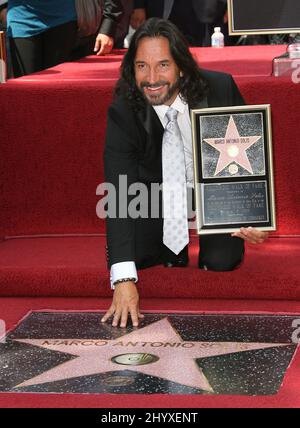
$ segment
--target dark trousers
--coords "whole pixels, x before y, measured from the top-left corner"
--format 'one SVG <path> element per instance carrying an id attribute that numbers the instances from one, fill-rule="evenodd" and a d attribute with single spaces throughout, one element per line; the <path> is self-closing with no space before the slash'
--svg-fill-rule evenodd
<path id="1" fill-rule="evenodd" d="M 244 253 L 244 242 L 241 238 L 233 237 L 229 234 L 222 234 L 218 235 L 204 235 L 200 237 L 200 246 L 199 259 L 198 263 L 200 268 L 206 268 L 207 270 L 218 271 L 230 271 L 239 266 L 243 259 Z"/>
<path id="2" fill-rule="evenodd" d="M 231 236 L 231 234 L 217 234 L 213 235 L 199 235 L 199 247 L 198 264 L 199 268 L 215 271 L 229 271 L 233 270 L 240 265 L 243 260 L 244 254 L 244 240 L 240 238 Z M 137 237 L 136 246 L 136 264 L 138 269 L 141 269 L 160 264 L 178 264 L 178 261 L 186 265 L 188 262 L 188 246 L 186 246 L 177 256 L 161 242 L 161 238 L 153 246 L 153 236 L 158 237 L 162 235 L 163 229 L 163 218 L 157 220 L 151 219 L 152 224 L 147 229 L 144 225 L 136 228 Z M 195 197 L 194 190 L 188 186 L 187 190 L 188 206 L 193 210 L 187 214 L 190 220 L 195 216 Z M 149 234 L 150 229 L 153 233 Z"/>
<path id="3" fill-rule="evenodd" d="M 52 28 L 36 36 L 25 38 L 11 38 L 10 43 L 13 71 L 14 77 L 18 77 L 40 71 L 70 60 L 70 54 L 75 44 L 77 33 L 77 22 L 73 21 L 68 23 Z"/>
<path id="4" fill-rule="evenodd" d="M 216 235 L 204 235 L 199 238 L 199 246 L 200 246 L 198 262 L 199 267 L 207 270 L 216 271 L 229 271 L 233 270 L 239 266 L 243 260 L 244 254 L 244 242 L 241 238 L 233 237 L 229 234 L 220 234 Z M 139 245 L 136 256 L 136 264 L 138 269 L 142 269 L 161 264 L 165 264 L 169 262 L 174 263 L 179 259 L 188 261 L 188 246 L 185 247 L 177 256 L 166 247 L 162 245 L 160 250 L 155 253 L 147 248 L 147 244 L 142 247 Z"/>

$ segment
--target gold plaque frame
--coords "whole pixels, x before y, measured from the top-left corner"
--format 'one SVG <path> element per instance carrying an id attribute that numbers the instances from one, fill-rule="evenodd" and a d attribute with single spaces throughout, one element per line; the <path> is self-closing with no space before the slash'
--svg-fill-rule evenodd
<path id="1" fill-rule="evenodd" d="M 271 108 L 269 104 L 263 105 L 253 105 L 197 109 L 191 109 L 194 170 L 194 179 L 197 233 L 201 235 L 210 234 L 231 233 L 237 231 L 242 227 L 247 227 L 251 226 L 264 231 L 276 231 L 276 218 L 272 142 L 271 119 Z M 221 153 L 215 146 L 211 146 L 205 139 L 213 140 L 222 144 L 231 144 L 230 148 L 244 153 L 251 166 L 249 171 L 233 157 L 221 171 L 217 172 Z M 237 124 L 235 129 L 239 132 L 239 140 L 231 140 L 225 138 L 224 130 L 228 129 L 232 117 Z M 234 147 L 234 141 L 240 144 L 247 142 L 250 138 L 256 138 L 256 142 L 247 149 Z M 217 135 L 213 138 L 205 138 L 205 132 L 212 133 L 219 127 L 222 137 Z M 242 136 L 243 130 L 252 128 L 257 130 L 254 137 L 248 134 Z M 234 198 L 230 195 L 234 194 Z"/>

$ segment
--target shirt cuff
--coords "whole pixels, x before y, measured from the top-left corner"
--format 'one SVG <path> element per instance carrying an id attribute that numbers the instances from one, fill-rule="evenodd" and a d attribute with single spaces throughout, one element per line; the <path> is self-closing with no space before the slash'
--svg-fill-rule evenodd
<path id="1" fill-rule="evenodd" d="M 131 261 L 126 261 L 128 262 L 122 262 L 116 263 L 111 266 L 110 275 L 110 279 L 111 289 L 115 289 L 114 285 L 113 285 L 115 281 L 122 279 L 129 278 L 135 278 L 135 282 L 137 282 L 138 278 L 135 262 Z"/>

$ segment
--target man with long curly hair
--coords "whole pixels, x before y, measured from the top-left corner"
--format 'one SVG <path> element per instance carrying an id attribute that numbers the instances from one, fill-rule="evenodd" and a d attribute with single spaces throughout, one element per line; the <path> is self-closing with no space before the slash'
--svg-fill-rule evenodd
<path id="1" fill-rule="evenodd" d="M 191 122 L 189 112 L 191 108 L 231 106 L 245 104 L 231 76 L 226 74 L 201 70 L 190 53 L 187 42 L 175 25 L 168 21 L 157 18 L 151 18 L 138 28 L 134 35 L 121 67 L 121 76 L 116 87 L 116 96 L 108 112 L 107 135 L 104 159 L 106 182 L 113 184 L 116 191 L 116 215 L 107 215 L 107 247 L 108 263 L 111 273 L 111 285 L 114 290 L 113 302 L 101 322 L 113 317 L 112 325 L 125 327 L 130 314 L 133 326 L 138 326 L 139 318 L 143 317 L 139 309 L 139 296 L 137 288 L 137 269 L 147 268 L 162 263 L 167 267 L 185 267 L 188 263 L 188 244 L 180 251 L 174 252 L 164 244 L 164 220 L 161 207 L 164 191 L 159 193 L 159 198 L 152 197 L 153 185 L 163 183 L 163 141 L 167 126 L 169 110 L 175 111 L 184 151 L 184 164 L 187 186 L 193 182 Z M 199 268 L 208 270 L 221 271 L 233 270 L 241 263 L 244 253 L 244 240 L 254 243 L 263 242 L 268 233 L 251 228 L 242 228 L 238 233 L 201 236 L 201 250 L 199 254 Z M 147 202 L 149 207 L 148 215 L 128 215 L 134 201 L 132 190 L 136 184 L 148 190 L 146 201 L 140 201 L 140 205 Z M 124 200 L 126 211 L 124 216 Z M 159 209 L 155 210 L 157 204 Z"/>

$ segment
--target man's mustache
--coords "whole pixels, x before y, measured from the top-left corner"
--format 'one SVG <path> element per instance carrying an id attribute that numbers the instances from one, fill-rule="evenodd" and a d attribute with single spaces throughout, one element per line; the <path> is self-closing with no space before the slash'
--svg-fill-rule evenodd
<path id="1" fill-rule="evenodd" d="M 165 81 L 159 81 L 153 84 L 148 83 L 150 82 L 145 81 L 143 83 L 142 81 L 140 85 L 142 89 L 143 88 L 157 88 L 165 85 L 169 85 L 169 82 Z"/>

